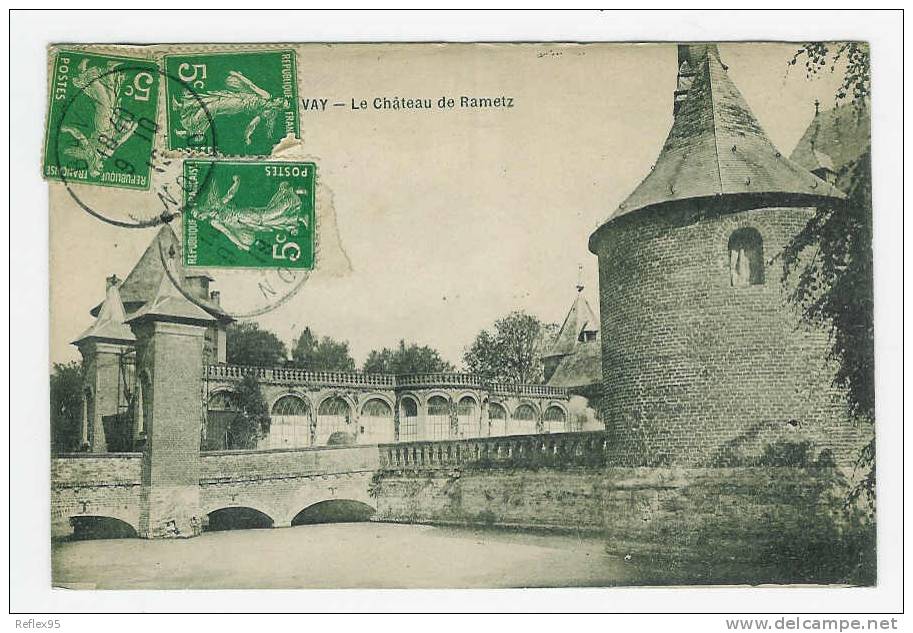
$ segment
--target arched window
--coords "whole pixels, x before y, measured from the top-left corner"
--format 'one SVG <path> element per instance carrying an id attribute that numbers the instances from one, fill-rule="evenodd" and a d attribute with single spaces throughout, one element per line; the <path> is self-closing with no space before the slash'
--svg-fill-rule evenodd
<path id="1" fill-rule="evenodd" d="M 349 426 L 350 418 L 350 408 L 346 400 L 338 396 L 334 396 L 323 401 L 318 408 L 316 439 L 317 445 L 327 445 L 332 438 L 334 444 L 350 443 L 355 439 Z"/>
<path id="2" fill-rule="evenodd" d="M 730 279 L 732 287 L 743 287 L 751 285 L 759 285 L 764 283 L 764 266 L 763 241 L 759 232 L 755 228 L 747 227 L 736 230 L 731 234 L 728 245 L 729 251 Z"/>
<path id="3" fill-rule="evenodd" d="M 567 422 L 566 415 L 563 409 L 555 405 L 550 405 L 545 411 L 543 415 L 543 419 L 545 430 L 550 433 L 560 433 L 567 432 Z"/>
<path id="4" fill-rule="evenodd" d="M 509 435 L 518 435 L 535 434 L 537 431 L 536 418 L 536 411 L 530 404 L 523 403 L 516 408 L 513 415 L 509 431 Z"/>
<path id="5" fill-rule="evenodd" d="M 507 435 L 507 412 L 503 405 L 493 402 L 489 404 L 489 416 L 491 428 L 490 433 L 491 436 L 502 436 Z"/>
<path id="6" fill-rule="evenodd" d="M 205 450 L 222 450 L 236 447 L 230 432 L 232 423 L 240 409 L 237 394 L 231 391 L 222 390 L 212 394 L 207 403 L 206 423 L 203 434 L 201 448 Z M 149 419 L 147 414 L 145 423 L 148 429 Z M 144 395 L 149 393 L 145 388 Z"/>
<path id="7" fill-rule="evenodd" d="M 406 442 L 418 440 L 418 427 L 417 423 L 418 417 L 418 408 L 417 403 L 412 397 L 405 397 L 401 400 L 400 409 L 399 441 Z"/>
<path id="8" fill-rule="evenodd" d="M 459 436 L 463 438 L 478 437 L 479 433 L 479 420 L 478 407 L 475 400 L 469 396 L 465 396 L 458 401 L 457 409 Z"/>
<path id="9" fill-rule="evenodd" d="M 260 445 L 266 448 L 293 448 L 310 446 L 310 418 L 308 405 L 301 397 L 289 394 L 281 397 L 274 403 L 271 413 L 271 421 L 269 434 Z"/>
<path id="10" fill-rule="evenodd" d="M 387 443 L 394 441 L 394 428 L 393 411 L 389 404 L 380 398 L 372 398 L 366 402 L 362 409 L 359 431 L 363 442 L 368 444 Z"/>
<path id="11" fill-rule="evenodd" d="M 450 408 L 448 400 L 441 396 L 433 396 L 427 401 L 428 439 L 433 440 L 441 440 L 450 438 Z"/>

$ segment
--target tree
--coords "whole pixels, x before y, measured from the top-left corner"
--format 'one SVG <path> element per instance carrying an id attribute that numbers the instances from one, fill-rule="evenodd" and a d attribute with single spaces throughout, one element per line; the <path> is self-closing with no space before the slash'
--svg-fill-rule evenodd
<path id="1" fill-rule="evenodd" d="M 270 419 L 268 405 L 262 393 L 259 382 L 253 375 L 247 373 L 237 385 L 236 393 L 238 412 L 229 423 L 229 447 L 236 449 L 251 449 L 256 448 L 257 440 L 269 433 L 270 425 Z"/>
<path id="2" fill-rule="evenodd" d="M 823 326 L 830 331 L 830 356 L 838 361 L 839 367 L 834 382 L 845 390 L 849 410 L 857 417 L 874 423 L 874 318 L 872 241 L 871 154 L 869 149 L 854 161 L 840 168 L 838 183 L 847 194 L 846 204 L 817 208 L 815 214 L 784 251 L 782 282 L 789 285 L 789 300 L 800 308 L 803 321 Z M 866 43 L 805 43 L 789 63 L 794 66 L 804 56 L 807 77 L 812 78 L 827 68 L 833 73 L 842 58 L 846 62 L 842 83 L 835 96 L 835 103 L 850 98 L 859 112 L 870 93 L 869 51 Z M 870 502 L 874 503 L 875 467 L 874 437 L 860 457 L 860 463 L 868 470 L 865 479 L 852 496 L 864 496 Z"/>
<path id="3" fill-rule="evenodd" d="M 464 353 L 463 358 L 467 371 L 478 374 L 489 380 L 520 383 L 540 383 L 544 380 L 541 356 L 552 340 L 557 327 L 553 324 L 545 324 L 536 317 L 521 311 L 514 311 L 494 323 L 493 331 L 482 330 L 473 343 Z"/>
<path id="4" fill-rule="evenodd" d="M 81 364 L 75 361 L 67 363 L 54 363 L 50 378 L 50 401 L 51 447 L 54 453 L 74 452 L 80 449 L 79 445 L 83 406 L 82 395 L 83 376 Z"/>
<path id="5" fill-rule="evenodd" d="M 870 94 L 870 55 L 867 42 L 845 42 L 841 43 L 825 42 L 806 42 L 797 51 L 788 64 L 793 66 L 803 59 L 807 78 L 811 79 L 827 68 L 833 74 L 841 60 L 845 62 L 842 82 L 835 95 L 835 104 L 851 96 L 853 102 L 860 105 Z"/>
<path id="6" fill-rule="evenodd" d="M 451 372 L 455 371 L 454 366 L 442 358 L 439 352 L 427 346 L 420 346 L 413 342 L 407 345 L 402 338 L 395 349 L 384 348 L 379 351 L 375 350 L 370 353 L 365 362 L 363 370 L 370 373 L 384 373 L 401 374 Z"/>
<path id="7" fill-rule="evenodd" d="M 227 330 L 227 362 L 231 364 L 270 367 L 282 365 L 287 356 L 286 348 L 276 335 L 269 331 L 260 329 L 259 324 L 238 322 L 229 326 Z"/>
<path id="8" fill-rule="evenodd" d="M 310 328 L 305 328 L 296 341 L 292 354 L 294 365 L 316 371 L 355 371 L 355 361 L 350 355 L 347 341 L 337 341 L 327 336 L 320 338 L 313 334 Z"/>

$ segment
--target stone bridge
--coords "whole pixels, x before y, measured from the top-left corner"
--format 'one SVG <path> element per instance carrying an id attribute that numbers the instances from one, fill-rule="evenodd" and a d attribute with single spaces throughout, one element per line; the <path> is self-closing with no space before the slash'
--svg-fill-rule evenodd
<path id="1" fill-rule="evenodd" d="M 282 527 L 292 525 L 302 512 L 324 502 L 343 501 L 374 507 L 368 491 L 372 476 L 379 467 L 378 446 L 328 447 L 314 449 L 202 452 L 199 487 L 199 525 L 201 530 L 213 513 L 229 509 L 249 509 L 253 515 L 261 517 L 260 526 Z M 143 453 L 86 454 L 58 456 L 52 460 L 52 537 L 67 536 L 82 524 L 88 525 L 95 519 L 114 519 L 130 527 L 127 533 L 139 533 L 143 503 Z M 177 533 L 171 536 L 190 536 L 194 535 Z"/>
<path id="2" fill-rule="evenodd" d="M 239 451 L 205 451 L 200 454 L 198 498 L 191 530 L 149 534 L 142 533 L 144 496 L 151 494 L 143 479 L 144 453 L 70 454 L 52 459 L 52 536 L 91 537 L 94 529 L 110 536 L 111 523 L 120 527 L 119 536 L 193 536 L 205 529 L 221 529 L 217 524 L 226 514 L 235 517 L 234 527 L 281 527 L 327 520 L 363 520 L 473 523 L 479 515 L 502 517 L 505 524 L 536 524 L 536 513 L 548 521 L 572 527 L 586 514 L 585 524 L 595 527 L 599 502 L 595 494 L 601 484 L 606 445 L 603 431 L 371 445 Z M 434 509 L 449 498 L 438 489 L 426 491 L 415 488 L 451 480 L 454 472 L 466 470 L 466 483 L 479 473 L 488 481 L 500 480 L 497 500 L 488 504 L 497 511 L 474 508 L 467 494 L 462 508 L 456 514 L 451 501 L 448 512 Z M 522 520 L 496 508 L 519 480 L 510 470 L 535 470 L 543 505 Z M 568 508 L 556 503 L 560 499 L 576 498 L 579 487 L 589 489 L 578 499 L 580 507 L 561 518 Z M 525 484 L 512 493 L 522 495 Z"/>

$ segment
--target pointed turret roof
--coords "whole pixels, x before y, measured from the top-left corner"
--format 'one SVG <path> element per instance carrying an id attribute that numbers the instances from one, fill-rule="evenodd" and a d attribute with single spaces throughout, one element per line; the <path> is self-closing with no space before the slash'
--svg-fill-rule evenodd
<path id="1" fill-rule="evenodd" d="M 697 60 L 694 77 L 675 117 L 671 130 L 652 170 L 633 192 L 606 221 L 606 223 L 632 212 L 676 201 L 734 195 L 743 196 L 757 196 L 769 202 L 771 196 L 777 196 L 776 204 L 784 199 L 815 204 L 824 199 L 844 198 L 843 194 L 837 189 L 781 155 L 769 139 L 728 74 L 715 45 L 707 45 Z"/>
<path id="2" fill-rule="evenodd" d="M 582 286 L 578 286 L 578 294 L 565 319 L 553 344 L 542 358 L 572 354 L 578 345 L 581 333 L 585 331 L 599 332 L 599 321 L 591 307 L 582 293 Z"/>
<path id="3" fill-rule="evenodd" d="M 181 244 L 170 225 L 164 224 L 157 233 L 124 281 L 119 286 L 120 295 L 127 313 L 133 313 L 154 298 L 165 275 L 163 260 L 181 262 Z M 200 269 L 184 270 L 182 266 L 176 265 L 174 274 L 184 288 L 186 278 L 196 276 L 212 279 L 208 272 Z M 225 312 L 214 302 L 196 299 L 212 315 L 218 318 L 227 318 Z M 99 313 L 100 306 L 96 306 L 91 312 L 94 316 Z"/>
<path id="4" fill-rule="evenodd" d="M 810 171 L 822 168 L 827 168 L 835 172 L 857 159 L 870 147 L 870 110 L 868 102 L 857 104 L 850 102 L 828 110 L 816 110 L 814 118 L 790 155 L 790 160 Z"/>
<path id="5" fill-rule="evenodd" d="M 134 342 L 136 338 L 125 322 L 126 317 L 124 307 L 118 289 L 115 277 L 109 279 L 106 297 L 100 307 L 98 316 L 94 323 L 72 343 L 78 344 L 90 339 L 94 339 L 118 342 Z"/>
<path id="6" fill-rule="evenodd" d="M 163 269 L 163 274 L 153 299 L 145 304 L 127 319 L 128 324 L 142 320 L 153 320 L 203 324 L 215 321 L 214 317 L 205 310 L 186 297 L 176 285 L 177 275 L 172 271 L 167 275 Z"/>

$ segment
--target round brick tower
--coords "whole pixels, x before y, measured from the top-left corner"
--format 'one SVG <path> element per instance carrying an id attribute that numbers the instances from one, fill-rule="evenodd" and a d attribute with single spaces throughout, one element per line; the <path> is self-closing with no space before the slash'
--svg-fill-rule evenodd
<path id="1" fill-rule="evenodd" d="M 627 465 L 666 464 L 688 466 L 733 465 L 764 457 L 776 443 L 793 438 L 795 446 L 809 440 L 816 460 L 825 449 L 843 463 L 856 457 L 857 431 L 848 420 L 842 396 L 832 386 L 834 367 L 827 359 L 828 333 L 801 325 L 781 283 L 781 251 L 804 226 L 817 206 L 839 204 L 844 196 L 835 187 L 783 157 L 772 144 L 729 77 L 714 45 L 679 46 L 679 82 L 674 104 L 674 123 L 652 171 L 618 209 L 590 236 L 589 248 L 599 259 L 604 407 L 612 463 Z"/>

